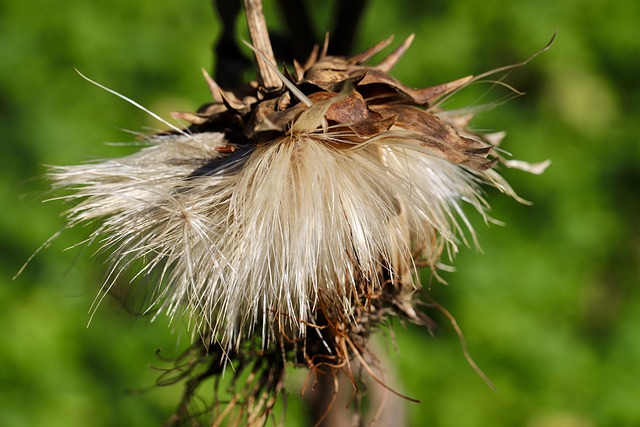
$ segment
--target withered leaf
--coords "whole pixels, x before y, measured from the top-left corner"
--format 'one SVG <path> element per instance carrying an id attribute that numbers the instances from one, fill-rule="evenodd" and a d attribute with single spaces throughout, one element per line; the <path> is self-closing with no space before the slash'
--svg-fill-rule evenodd
<path id="1" fill-rule="evenodd" d="M 367 50 L 361 53 L 350 58 L 349 61 L 352 64 L 362 64 L 384 49 L 394 40 L 394 36 L 392 35 L 386 39 L 379 42 L 375 45 Z"/>
<path id="2" fill-rule="evenodd" d="M 314 63 L 305 73 L 304 78 L 300 83 L 308 83 L 325 90 L 337 92 L 341 87 L 344 81 L 350 78 L 349 68 L 351 68 L 347 61 L 343 58 L 339 57 L 328 56 Z"/>
<path id="3" fill-rule="evenodd" d="M 366 94 L 366 98 L 378 98 L 397 97 L 399 94 L 403 99 L 412 100 L 412 97 L 408 94 L 413 90 L 408 87 L 386 73 L 380 70 L 370 69 L 358 85 L 358 90 Z"/>
<path id="4" fill-rule="evenodd" d="M 255 105 L 250 115 L 246 121 L 244 132 L 248 138 L 252 138 L 256 132 L 260 131 L 264 121 L 270 115 L 275 112 L 278 104 L 278 98 L 274 98 L 260 102 Z"/>
<path id="5" fill-rule="evenodd" d="M 264 127 L 262 124 L 255 129 L 257 131 L 278 129 L 281 130 L 285 130 L 289 124 L 296 120 L 299 116 L 306 108 L 305 104 L 300 103 L 281 111 L 276 111 L 268 115 L 264 121 Z"/>
<path id="6" fill-rule="evenodd" d="M 414 103 L 424 106 L 428 105 L 430 101 L 440 96 L 447 94 L 469 82 L 473 77 L 469 76 L 447 83 L 430 87 L 418 89 L 413 89 L 403 84 L 382 70 L 370 69 L 360 83 L 358 88 L 374 85 L 373 88 L 377 87 L 379 94 L 371 93 L 372 98 L 392 96 L 394 92 L 406 98 L 411 99 Z M 370 87 L 368 92 L 372 92 Z"/>
<path id="7" fill-rule="evenodd" d="M 296 78 L 292 75 L 291 74 L 289 70 L 286 66 L 286 65 L 287 64 L 283 65 L 283 69 L 282 74 L 291 82 L 295 84 L 296 82 Z"/>
<path id="8" fill-rule="evenodd" d="M 357 91 L 351 91 L 345 98 L 332 104 L 326 114 L 326 118 L 339 123 L 352 124 L 367 120 L 376 121 L 383 119 L 381 115 L 371 110 L 362 96 Z"/>
<path id="9" fill-rule="evenodd" d="M 444 158 L 456 164 L 463 164 L 478 170 L 488 169 L 494 165 L 496 161 L 487 159 L 494 146 L 472 139 L 461 136 L 450 126 L 433 114 L 417 107 L 406 105 L 376 105 L 371 107 L 384 117 L 395 117 L 395 125 L 408 131 L 424 146 L 438 153 Z"/>
<path id="10" fill-rule="evenodd" d="M 205 104 L 199 108 L 196 114 L 203 116 L 212 116 L 216 115 L 221 114 L 228 111 L 227 107 L 221 102 L 219 103 L 213 103 Z"/>
<path id="11" fill-rule="evenodd" d="M 390 54 L 377 64 L 376 68 L 385 72 L 389 72 L 395 65 L 409 48 L 415 36 L 413 33 L 406 40 Z"/>
<path id="12" fill-rule="evenodd" d="M 245 105 L 243 102 L 236 98 L 233 92 L 227 91 L 222 91 L 221 95 L 223 103 L 227 108 L 228 110 L 236 112 L 242 115 L 248 113 L 250 109 L 249 105 Z"/>
<path id="13" fill-rule="evenodd" d="M 425 88 L 413 90 L 412 93 L 412 97 L 419 105 L 427 105 L 434 99 L 452 92 L 453 91 L 458 89 L 468 83 L 474 78 L 470 75 L 451 82 Z"/>
<path id="14" fill-rule="evenodd" d="M 389 130 L 393 126 L 395 122 L 395 117 L 393 116 L 385 119 L 377 120 L 367 120 L 353 124 L 348 126 L 356 135 L 357 137 L 366 139 L 371 138 Z"/>
<path id="15" fill-rule="evenodd" d="M 525 171 L 534 174 L 538 175 L 543 173 L 552 162 L 549 160 L 537 163 L 531 163 L 523 161 L 517 160 L 507 160 L 501 158 L 500 160 L 502 164 L 509 168 L 513 168 Z"/>
<path id="16" fill-rule="evenodd" d="M 455 129 L 433 114 L 423 109 L 413 106 L 396 104 L 394 105 L 376 105 L 371 107 L 385 117 L 396 116 L 396 125 L 417 134 L 425 135 L 442 141 L 451 146 L 456 147 L 462 151 L 475 154 L 490 153 L 492 146 L 473 139 L 462 137 Z"/>
<path id="17" fill-rule="evenodd" d="M 360 138 L 369 138 L 379 134 L 389 129 L 395 121 L 394 117 L 383 118 L 380 114 L 370 109 L 362 95 L 355 91 L 351 91 L 343 98 L 331 104 L 325 114 L 325 118 L 330 121 L 342 124 L 348 127 Z M 310 95 L 309 99 L 313 102 L 322 102 L 337 96 L 337 94 L 328 92 L 317 92 Z"/>
<path id="18" fill-rule="evenodd" d="M 481 135 L 482 137 L 492 145 L 496 147 L 498 147 L 499 146 L 506 135 L 506 132 L 502 131 L 497 132 L 487 133 Z"/>
<path id="19" fill-rule="evenodd" d="M 305 78 L 301 83 L 308 83 L 327 91 L 338 92 L 344 81 L 350 76 L 344 71 L 328 69 L 317 69 L 314 67 L 306 73 Z"/>
<path id="20" fill-rule="evenodd" d="M 486 156 L 467 152 L 453 146 L 448 145 L 443 141 L 431 136 L 411 133 L 404 138 L 407 141 L 415 141 L 421 146 L 430 150 L 433 154 L 450 162 L 456 164 L 461 164 L 473 169 L 482 171 L 492 168 L 498 161 L 498 159 L 487 159 Z"/>

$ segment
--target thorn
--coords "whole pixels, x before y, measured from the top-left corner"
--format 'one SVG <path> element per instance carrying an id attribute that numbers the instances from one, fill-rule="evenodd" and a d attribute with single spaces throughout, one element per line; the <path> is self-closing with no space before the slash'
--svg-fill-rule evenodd
<path id="1" fill-rule="evenodd" d="M 395 36 L 391 35 L 387 39 L 383 40 L 367 50 L 349 59 L 349 62 L 356 64 L 361 64 L 365 62 L 388 46 L 393 40 Z"/>
<path id="2" fill-rule="evenodd" d="M 309 69 L 316 63 L 318 59 L 319 47 L 317 44 L 315 44 L 310 54 L 302 68 L 305 71 Z"/>
<path id="3" fill-rule="evenodd" d="M 209 74 L 206 69 L 202 66 L 201 70 L 210 90 L 212 97 L 216 103 L 221 103 L 223 102 L 222 98 L 220 94 L 223 90 L 221 88 Z"/>
<path id="4" fill-rule="evenodd" d="M 327 56 L 329 41 L 330 32 L 326 32 L 322 50 L 320 57 L 323 58 Z"/>
<path id="5" fill-rule="evenodd" d="M 385 72 L 389 72 L 393 68 L 410 46 L 415 37 L 415 34 L 411 34 L 403 43 L 390 54 L 379 63 L 376 67 L 378 69 Z"/>

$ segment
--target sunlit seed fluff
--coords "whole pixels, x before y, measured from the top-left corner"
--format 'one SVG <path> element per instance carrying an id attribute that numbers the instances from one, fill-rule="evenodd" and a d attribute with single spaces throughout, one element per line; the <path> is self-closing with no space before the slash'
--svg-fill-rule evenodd
<path id="1" fill-rule="evenodd" d="M 150 140 L 154 145 L 128 157 L 82 166 L 58 167 L 52 172 L 56 186 L 76 189 L 71 197 L 84 199 L 69 211 L 70 224 L 98 219 L 105 220 L 95 235 L 111 253 L 113 268 L 107 287 L 137 258 L 145 261 L 144 275 L 155 269 L 162 269 L 157 291 L 164 307 L 175 315 L 186 302 L 201 323 L 219 333 L 223 342 L 232 343 L 256 327 L 283 321 L 294 328 L 309 320 L 320 291 L 344 296 L 344 311 L 349 312 L 349 296 L 362 276 L 377 286 L 381 267 L 412 268 L 394 265 L 394 254 L 404 254 L 405 263 L 413 262 L 410 255 L 414 247 L 424 248 L 423 257 L 433 263 L 438 254 L 432 253 L 433 241 L 442 238 L 455 244 L 457 233 L 468 224 L 460 205 L 463 199 L 482 212 L 486 206 L 478 191 L 478 180 L 496 180 L 492 172 L 473 172 L 400 143 L 372 141 L 364 145 L 342 150 L 311 134 L 286 135 L 230 160 L 239 163 L 227 169 L 224 162 L 207 171 L 206 166 L 219 156 L 215 148 L 228 145 L 221 133 L 202 133 L 187 137 L 178 135 Z M 400 224 L 394 227 L 392 220 L 403 208 L 411 242 Z M 205 169 L 201 176 L 192 173 L 199 168 Z"/>
<path id="2" fill-rule="evenodd" d="M 129 268 L 135 277 L 154 276 L 156 288 L 150 291 L 149 309 L 180 316 L 186 309 L 196 329 L 208 331 L 224 346 L 235 348 L 245 339 L 258 332 L 265 345 L 275 335 L 305 336 L 307 322 L 313 323 L 319 299 L 327 296 L 348 319 L 359 287 L 379 288 L 385 277 L 418 287 L 415 264 L 437 266 L 443 246 L 454 251 L 466 232 L 476 240 L 462 205 L 469 204 L 484 216 L 488 208 L 479 187 L 486 183 L 514 196 L 508 184 L 484 160 L 490 149 L 487 140 L 463 138 L 435 112 L 419 111 L 411 99 L 447 92 L 459 86 L 456 82 L 427 91 L 411 91 L 373 67 L 354 89 L 347 86 L 340 94 L 318 89 L 305 103 L 292 104 L 283 111 L 268 101 L 253 106 L 255 112 L 266 105 L 266 119 L 256 125 L 251 135 L 267 130 L 256 142 L 230 140 L 223 132 L 175 133 L 150 137 L 149 146 L 132 155 L 99 163 L 53 168 L 54 187 L 74 190 L 65 198 L 79 201 L 67 213 L 70 226 L 96 220 L 100 225 L 91 237 L 110 255 L 111 267 L 104 290 L 116 284 Z M 322 56 L 323 65 L 315 75 L 313 67 L 299 72 L 301 80 L 322 87 L 327 61 L 347 60 Z M 367 55 L 351 58 L 351 67 L 361 75 Z M 257 113 L 235 113 L 247 123 L 254 123 Z M 194 121 L 212 121 L 221 107 L 208 117 L 192 115 Z M 348 122 L 354 117 L 367 117 L 361 124 Z M 367 128 L 370 119 L 377 124 L 373 131 Z M 233 94 L 224 93 L 228 105 Z M 375 95 L 375 101 L 369 108 L 367 101 Z M 388 109 L 380 100 L 390 99 Z"/>

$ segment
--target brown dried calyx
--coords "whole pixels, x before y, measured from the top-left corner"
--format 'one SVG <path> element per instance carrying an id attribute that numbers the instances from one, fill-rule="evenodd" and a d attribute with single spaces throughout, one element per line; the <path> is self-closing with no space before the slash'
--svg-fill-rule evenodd
<path id="1" fill-rule="evenodd" d="M 222 90 L 205 71 L 205 76 L 215 102 L 204 106 L 196 113 L 174 113 L 174 117 L 191 122 L 191 132 L 224 132 L 234 145 L 227 148 L 232 153 L 239 145 L 267 143 L 279 134 L 296 131 L 294 124 L 311 105 L 323 104 L 323 120 L 316 131 L 340 135 L 335 139 L 335 147 L 345 147 L 364 142 L 372 138 L 393 140 L 418 145 L 435 156 L 480 171 L 493 167 L 499 159 L 489 157 L 498 141 L 493 136 L 473 133 L 464 128 L 469 119 L 447 123 L 447 118 L 439 117 L 439 103 L 443 98 L 473 81 L 474 77 L 468 76 L 445 84 L 419 89 L 412 89 L 390 76 L 389 72 L 408 48 L 413 39 L 412 35 L 375 66 L 364 64 L 391 43 L 392 36 L 360 54 L 347 58 L 327 55 L 327 41 L 321 51 L 316 47 L 303 65 L 294 61 L 294 76 L 285 67 L 280 76 L 283 83 L 280 88 L 267 89 L 252 81 L 242 92 Z M 306 132 L 313 131 L 307 127 Z"/>

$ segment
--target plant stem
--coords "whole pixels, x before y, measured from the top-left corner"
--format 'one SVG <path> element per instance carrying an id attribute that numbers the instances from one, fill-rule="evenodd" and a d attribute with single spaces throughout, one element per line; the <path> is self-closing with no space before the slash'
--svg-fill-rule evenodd
<path id="1" fill-rule="evenodd" d="M 256 50 L 260 51 L 271 63 L 276 64 L 262 7 L 261 0 L 244 0 L 244 4 L 247 21 L 252 44 Z M 256 53 L 255 57 L 258 65 L 259 75 L 259 83 L 264 87 L 268 89 L 277 89 L 281 87 L 282 83 L 274 71 L 270 69 L 266 63 Z"/>

